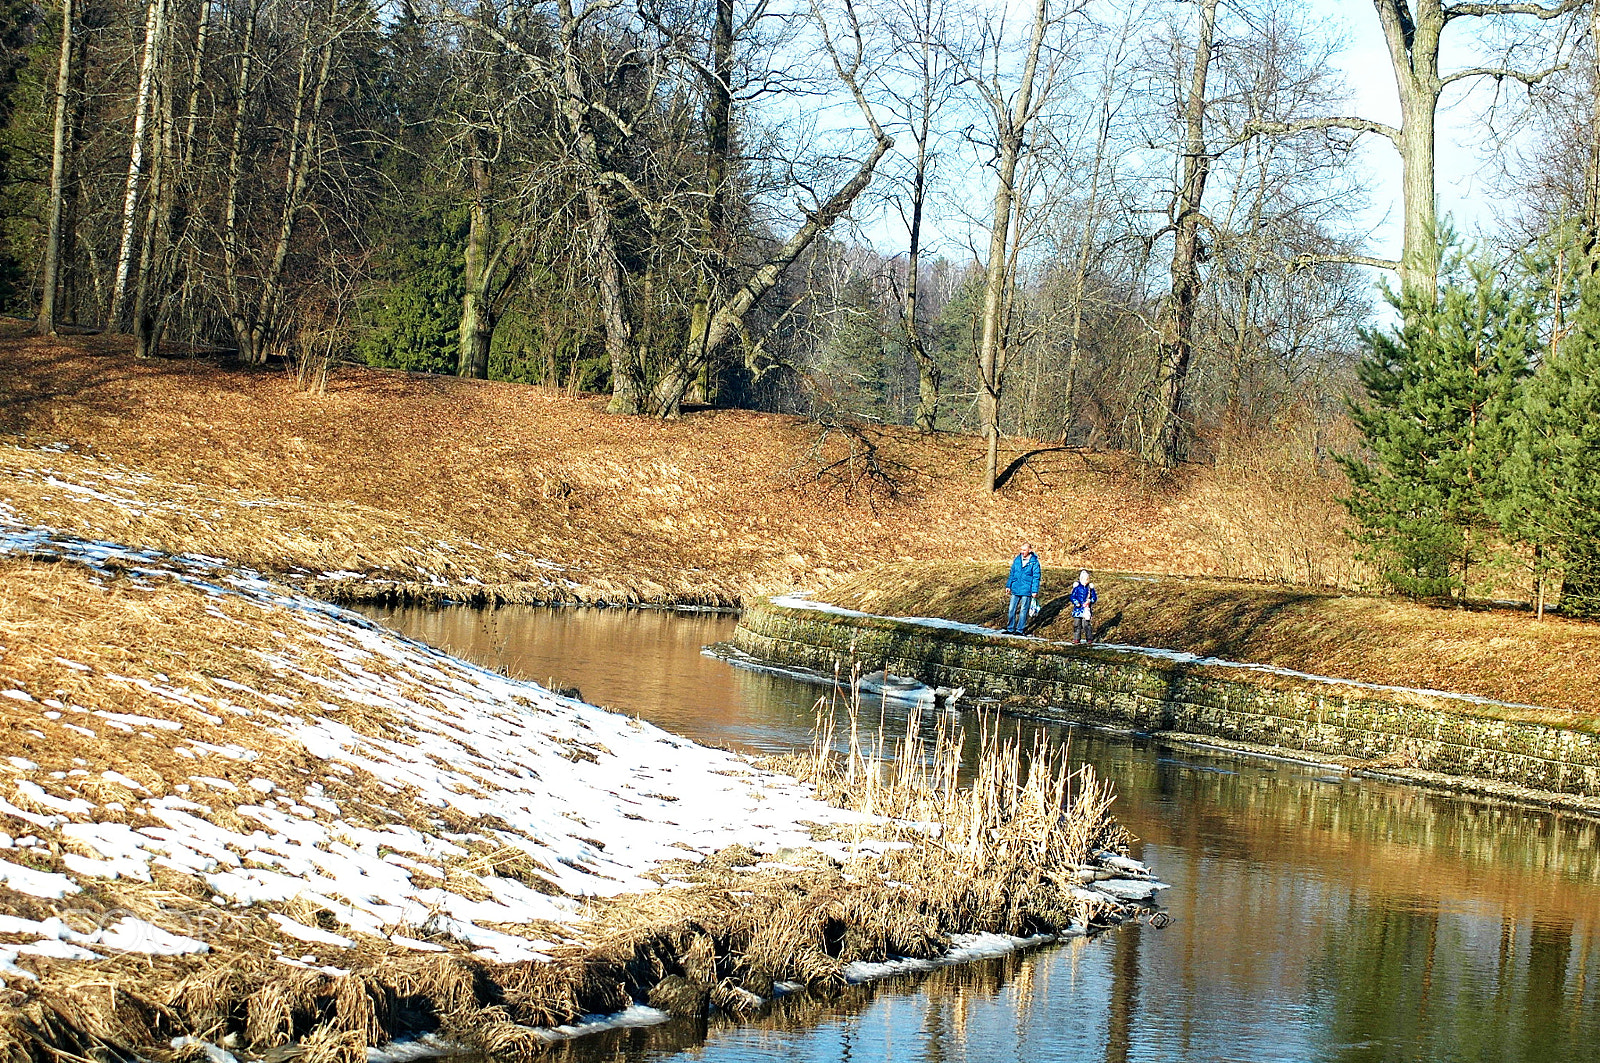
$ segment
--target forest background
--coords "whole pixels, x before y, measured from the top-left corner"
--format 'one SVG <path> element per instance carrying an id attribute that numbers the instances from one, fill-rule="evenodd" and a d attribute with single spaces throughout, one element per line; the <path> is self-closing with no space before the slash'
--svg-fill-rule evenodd
<path id="1" fill-rule="evenodd" d="M 249 364 L 283 363 L 312 390 L 342 361 L 609 393 L 615 413 L 672 417 L 704 404 L 984 434 L 989 446 L 982 487 L 994 489 L 1002 434 L 1134 453 L 1157 469 L 1279 448 L 1314 476 L 1348 480 L 1357 537 L 1390 587 L 1421 596 L 1464 594 L 1471 570 L 1499 551 L 1577 604 L 1600 592 L 1592 450 L 1593 284 L 1600 195 L 1596 4 L 1385 0 L 1340 6 L 1380 31 L 1383 58 L 1348 83 L 1338 23 L 1288 0 L 1117 3 L 1059 0 L 991 6 L 908 0 L 858 7 L 846 0 L 484 0 L 136 0 L 0 0 L 0 308 L 58 327 L 128 332 L 139 354 L 226 352 Z M 1441 107 L 1469 111 L 1498 207 L 1467 248 L 1440 222 L 1437 147 Z M 1398 158 L 1399 254 L 1374 248 L 1373 150 Z M 1380 119 L 1359 113 L 1375 82 L 1395 86 L 1398 109 Z M 1381 311 L 1374 275 L 1391 277 L 1391 311 Z"/>

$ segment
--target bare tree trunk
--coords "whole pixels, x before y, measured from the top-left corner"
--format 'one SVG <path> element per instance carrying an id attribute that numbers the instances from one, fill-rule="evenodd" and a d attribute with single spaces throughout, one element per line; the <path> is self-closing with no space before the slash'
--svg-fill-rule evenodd
<path id="1" fill-rule="evenodd" d="M 493 322 L 487 319 L 487 287 L 494 232 L 494 221 L 489 200 L 491 177 L 490 163 L 484 159 L 476 132 L 469 135 L 471 159 L 469 164 L 472 184 L 467 243 L 465 248 L 462 305 L 459 328 L 457 376 L 487 379 L 489 350 L 493 331 Z"/>
<path id="2" fill-rule="evenodd" d="M 1436 112 L 1444 84 L 1439 72 L 1440 39 L 1447 19 L 1440 0 L 1418 0 L 1414 5 L 1402 0 L 1373 0 L 1388 49 L 1400 103 L 1401 121 L 1395 141 L 1402 163 L 1403 217 L 1403 241 L 1399 272 L 1402 288 L 1431 293 L 1436 287 L 1436 233 L 1435 180 Z"/>
<path id="3" fill-rule="evenodd" d="M 253 87 L 251 77 L 254 58 L 254 39 L 262 0 L 250 0 L 247 7 L 236 93 L 235 111 L 228 156 L 228 177 L 224 199 L 222 243 L 224 275 L 225 312 L 232 328 L 240 359 L 254 363 L 253 331 L 242 315 L 244 299 L 241 282 L 241 235 L 239 229 L 239 209 L 240 187 L 243 176 L 243 134 Z"/>
<path id="4" fill-rule="evenodd" d="M 586 215 L 589 252 L 596 274 L 605 348 L 612 369 L 613 395 L 608 408 L 613 413 L 635 414 L 644 412 L 644 387 L 642 368 L 636 357 L 627 288 L 620 261 L 614 209 L 593 121 L 593 109 L 582 75 L 581 25 L 571 0 L 557 0 L 561 83 L 558 90 L 557 108 L 577 156 Z"/>
<path id="5" fill-rule="evenodd" d="M 998 126 L 998 156 L 990 243 L 987 261 L 979 347 L 977 354 L 979 375 L 978 414 L 986 445 L 983 490 L 988 493 L 995 491 L 998 472 L 999 407 L 1005 366 L 1005 341 L 1002 333 L 1009 301 L 1007 291 L 1014 282 L 1007 251 L 1012 235 L 1016 175 L 1025 139 L 1026 126 L 1031 115 L 1034 84 L 1048 16 L 1048 0 L 1036 0 L 1029 46 L 1022 77 L 1010 112 L 996 99 L 993 112 Z"/>
<path id="6" fill-rule="evenodd" d="M 201 0 L 198 8 L 194 49 L 186 94 L 185 129 L 176 153 L 169 147 L 167 153 L 173 170 L 166 191 L 166 205 L 162 212 L 162 256 L 158 259 L 156 276 L 152 282 L 159 297 L 148 321 L 149 335 L 144 339 L 153 350 L 158 348 L 173 308 L 179 301 L 175 296 L 184 289 L 195 270 L 196 247 L 186 238 L 193 215 L 190 209 L 196 182 L 195 166 L 200 99 L 210 26 L 211 0 Z M 176 137 L 176 120 L 169 110 L 168 120 L 170 136 Z M 186 248 L 186 257 L 180 279 L 179 272 L 180 249 Z"/>
<path id="7" fill-rule="evenodd" d="M 1581 223 L 1583 245 L 1588 252 L 1586 266 L 1591 275 L 1600 270 L 1600 2 L 1591 5 L 1590 38 L 1591 54 L 1589 114 L 1589 138 L 1583 189 L 1584 198 Z"/>
<path id="8" fill-rule="evenodd" d="M 919 319 L 921 248 L 923 218 L 927 196 L 932 117 L 936 106 L 934 76 L 933 13 L 931 0 L 923 0 L 919 13 L 919 76 L 917 123 L 914 134 L 917 151 L 912 177 L 911 210 L 908 226 L 907 274 L 902 299 L 902 324 L 907 344 L 918 367 L 918 401 L 913 424 L 923 435 L 936 431 L 942 373 L 939 366 L 926 344 Z"/>
<path id="9" fill-rule="evenodd" d="M 706 106 L 707 155 L 706 160 L 706 195 L 704 259 L 691 309 L 688 346 L 692 351 L 698 342 L 697 362 L 703 365 L 709 361 L 706 349 L 716 291 L 726 272 L 727 216 L 728 182 L 731 170 L 732 93 L 734 29 L 734 0 L 717 0 L 711 45 L 711 67 L 703 76 L 708 96 Z"/>
<path id="10" fill-rule="evenodd" d="M 152 139 L 148 208 L 142 231 L 140 259 L 134 287 L 132 326 L 135 356 L 140 358 L 153 357 L 158 353 L 160 339 L 156 320 L 163 297 L 164 270 L 171 234 L 170 224 L 175 196 L 172 152 L 175 121 L 171 85 L 163 87 L 158 79 L 156 93 L 158 99 L 154 109 L 157 116 L 157 130 Z"/>
<path id="11" fill-rule="evenodd" d="M 1199 239 L 1205 187 L 1210 168 L 1205 139 L 1206 89 L 1218 0 L 1203 0 L 1189 92 L 1185 107 L 1186 134 L 1183 161 L 1183 182 L 1174 204 L 1173 223 L 1176 231 L 1171 269 L 1171 290 L 1161 329 L 1159 370 L 1151 458 L 1170 468 L 1181 459 L 1186 380 L 1193 353 L 1193 320 L 1201 286 L 1199 266 Z"/>
<path id="12" fill-rule="evenodd" d="M 166 0 L 149 0 L 143 51 L 135 101 L 135 119 L 122 215 L 121 235 L 107 324 L 113 331 L 121 329 L 124 304 L 132 261 L 135 224 L 144 176 L 146 127 L 158 51 L 165 35 Z"/>
<path id="13" fill-rule="evenodd" d="M 73 69 L 74 0 L 62 0 L 62 25 L 54 106 L 51 174 L 47 205 L 47 236 L 44 259 L 40 308 L 34 327 L 39 334 L 55 334 L 57 322 L 56 298 L 59 285 L 62 242 L 63 206 L 68 149 L 68 101 Z"/>
<path id="14" fill-rule="evenodd" d="M 1077 371 L 1082 338 L 1088 275 L 1099 218 L 1100 187 L 1108 149 L 1112 113 L 1110 96 L 1113 89 L 1113 80 L 1109 75 L 1102 87 L 1096 145 L 1086 206 L 1081 222 L 1082 227 L 1073 271 L 1073 306 L 1068 338 L 1068 346 L 1063 403 L 1064 412 L 1060 440 L 1063 446 L 1068 445 L 1074 437 Z"/>
<path id="15" fill-rule="evenodd" d="M 333 53 L 340 33 L 335 23 L 340 0 L 329 0 L 326 26 L 314 79 L 310 80 L 311 38 L 316 27 L 314 17 L 308 12 L 296 93 L 278 234 L 272 258 L 261 284 L 254 324 L 257 334 L 254 344 L 257 361 L 264 361 L 271 343 L 280 329 L 284 295 L 284 274 L 295 230 L 312 176 L 320 164 L 319 136 L 322 108 L 331 74 Z"/>

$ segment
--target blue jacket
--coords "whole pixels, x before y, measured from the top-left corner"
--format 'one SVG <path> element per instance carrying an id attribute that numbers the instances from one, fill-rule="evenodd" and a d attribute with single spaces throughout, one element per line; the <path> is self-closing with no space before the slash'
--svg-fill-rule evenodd
<path id="1" fill-rule="evenodd" d="M 1073 607 L 1073 616 L 1080 616 L 1085 615 L 1085 610 L 1096 602 L 1098 598 L 1097 592 L 1092 584 L 1075 583 L 1069 594 L 1069 600 Z"/>
<path id="2" fill-rule="evenodd" d="M 1041 568 L 1037 555 L 1030 554 L 1025 561 L 1020 555 L 1013 559 L 1006 587 L 1009 592 L 1021 596 L 1037 595 L 1041 581 Z"/>

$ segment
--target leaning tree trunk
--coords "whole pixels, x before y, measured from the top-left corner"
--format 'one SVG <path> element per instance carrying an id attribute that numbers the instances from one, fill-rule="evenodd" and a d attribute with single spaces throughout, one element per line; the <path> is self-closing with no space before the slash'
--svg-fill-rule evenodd
<path id="1" fill-rule="evenodd" d="M 59 287 L 63 224 L 63 207 L 68 147 L 68 101 L 73 69 L 74 0 L 62 0 L 62 26 L 54 104 L 51 173 L 47 204 L 47 233 L 43 267 L 41 301 L 35 328 L 40 334 L 54 334 L 57 323 L 56 296 Z"/>
<path id="2" fill-rule="evenodd" d="M 1203 0 L 1191 81 L 1185 108 L 1186 132 L 1183 163 L 1184 180 L 1174 205 L 1173 220 L 1175 235 L 1171 274 L 1171 289 L 1160 332 L 1160 361 L 1150 456 L 1164 467 L 1174 467 L 1182 455 L 1187 376 L 1193 353 L 1193 324 L 1201 287 L 1199 238 L 1205 188 L 1211 165 L 1205 142 L 1206 89 L 1218 0 Z"/>
<path id="3" fill-rule="evenodd" d="M 808 215 L 805 224 L 755 271 L 711 316 L 703 342 L 691 337 L 689 349 L 664 374 L 652 392 L 652 407 L 665 418 L 680 416 L 684 397 L 697 372 L 741 333 L 746 315 L 761 297 L 775 285 L 785 269 L 822 233 L 836 222 L 870 183 L 877 164 L 893 145 L 891 140 L 882 138 L 849 181 L 832 195 L 818 210 Z"/>

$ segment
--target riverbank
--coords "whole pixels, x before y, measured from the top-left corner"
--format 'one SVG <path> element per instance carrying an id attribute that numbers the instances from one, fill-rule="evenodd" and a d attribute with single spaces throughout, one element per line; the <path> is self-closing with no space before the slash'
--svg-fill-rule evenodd
<path id="1" fill-rule="evenodd" d="M 1600 719 L 1594 692 L 1600 689 L 1600 625 L 1512 608 L 1442 608 L 1399 599 L 1239 581 L 1096 571 L 1095 636 L 1097 640 L 1379 685 L 1443 691 Z M 870 614 L 937 618 L 986 627 L 1004 626 L 1006 565 L 934 562 L 887 564 L 840 582 L 819 593 L 820 600 Z M 1079 570 L 1051 567 L 1044 570 L 1039 614 L 1028 630 L 1042 639 L 1065 643 L 1073 637 L 1073 624 L 1067 596 Z"/>
<path id="2" fill-rule="evenodd" d="M 675 422 L 607 416 L 604 396 L 574 396 L 543 388 L 346 367 L 331 380 L 326 395 L 302 391 L 285 372 L 192 360 L 134 360 L 121 337 L 29 337 L 18 322 L 0 322 L 0 492 L 19 520 L 140 547 L 225 557 L 339 600 L 735 605 L 748 596 L 827 584 L 886 560 L 1004 557 L 1027 536 L 1048 560 L 1342 585 L 1359 579 L 1335 500 L 1338 477 L 1295 456 L 1313 448 L 1277 438 L 1231 469 L 1185 468 L 1160 483 L 1120 454 L 1061 449 L 1037 440 L 1006 439 L 1001 457 L 1010 472 L 999 495 L 978 497 L 982 439 L 947 432 L 928 437 L 894 426 L 831 427 L 794 416 L 694 409 Z"/>
<path id="3" fill-rule="evenodd" d="M 805 668 L 824 675 L 850 676 L 881 669 L 929 684 L 964 688 L 966 700 L 987 700 L 1017 714 L 1067 723 L 1085 723 L 1263 755 L 1275 755 L 1516 800 L 1600 812 L 1600 716 L 1403 685 L 1383 685 L 1221 659 L 1166 648 L 1110 643 L 1083 648 L 1069 642 L 1001 635 L 985 627 L 936 616 L 885 617 L 800 598 L 779 598 L 747 607 L 733 641 L 752 663 Z"/>
<path id="4" fill-rule="evenodd" d="M 646 1022 L 654 1012 L 748 1011 L 784 989 L 834 990 L 889 959 L 932 959 L 983 947 L 982 934 L 1084 933 L 1116 907 L 1086 867 L 1120 840 L 1089 780 L 1067 779 L 1072 816 L 1049 813 L 1035 825 L 1051 859 L 1028 868 L 997 853 L 1022 850 L 997 825 L 949 820 L 882 798 L 874 810 L 840 809 L 797 780 L 623 717 L 469 665 L 226 562 L 133 550 L 12 523 L 0 529 L 0 706 L 9 739 L 0 792 L 1 981 L 0 1042 L 24 1058 L 160 1055 L 183 1037 L 255 1052 L 297 1041 L 314 1062 L 362 1060 L 368 1047 L 429 1032 L 494 1053 L 529 1052 L 595 1013 Z M 997 839 L 955 865 L 941 835 Z M 812 764 L 824 792 L 832 764 Z"/>

